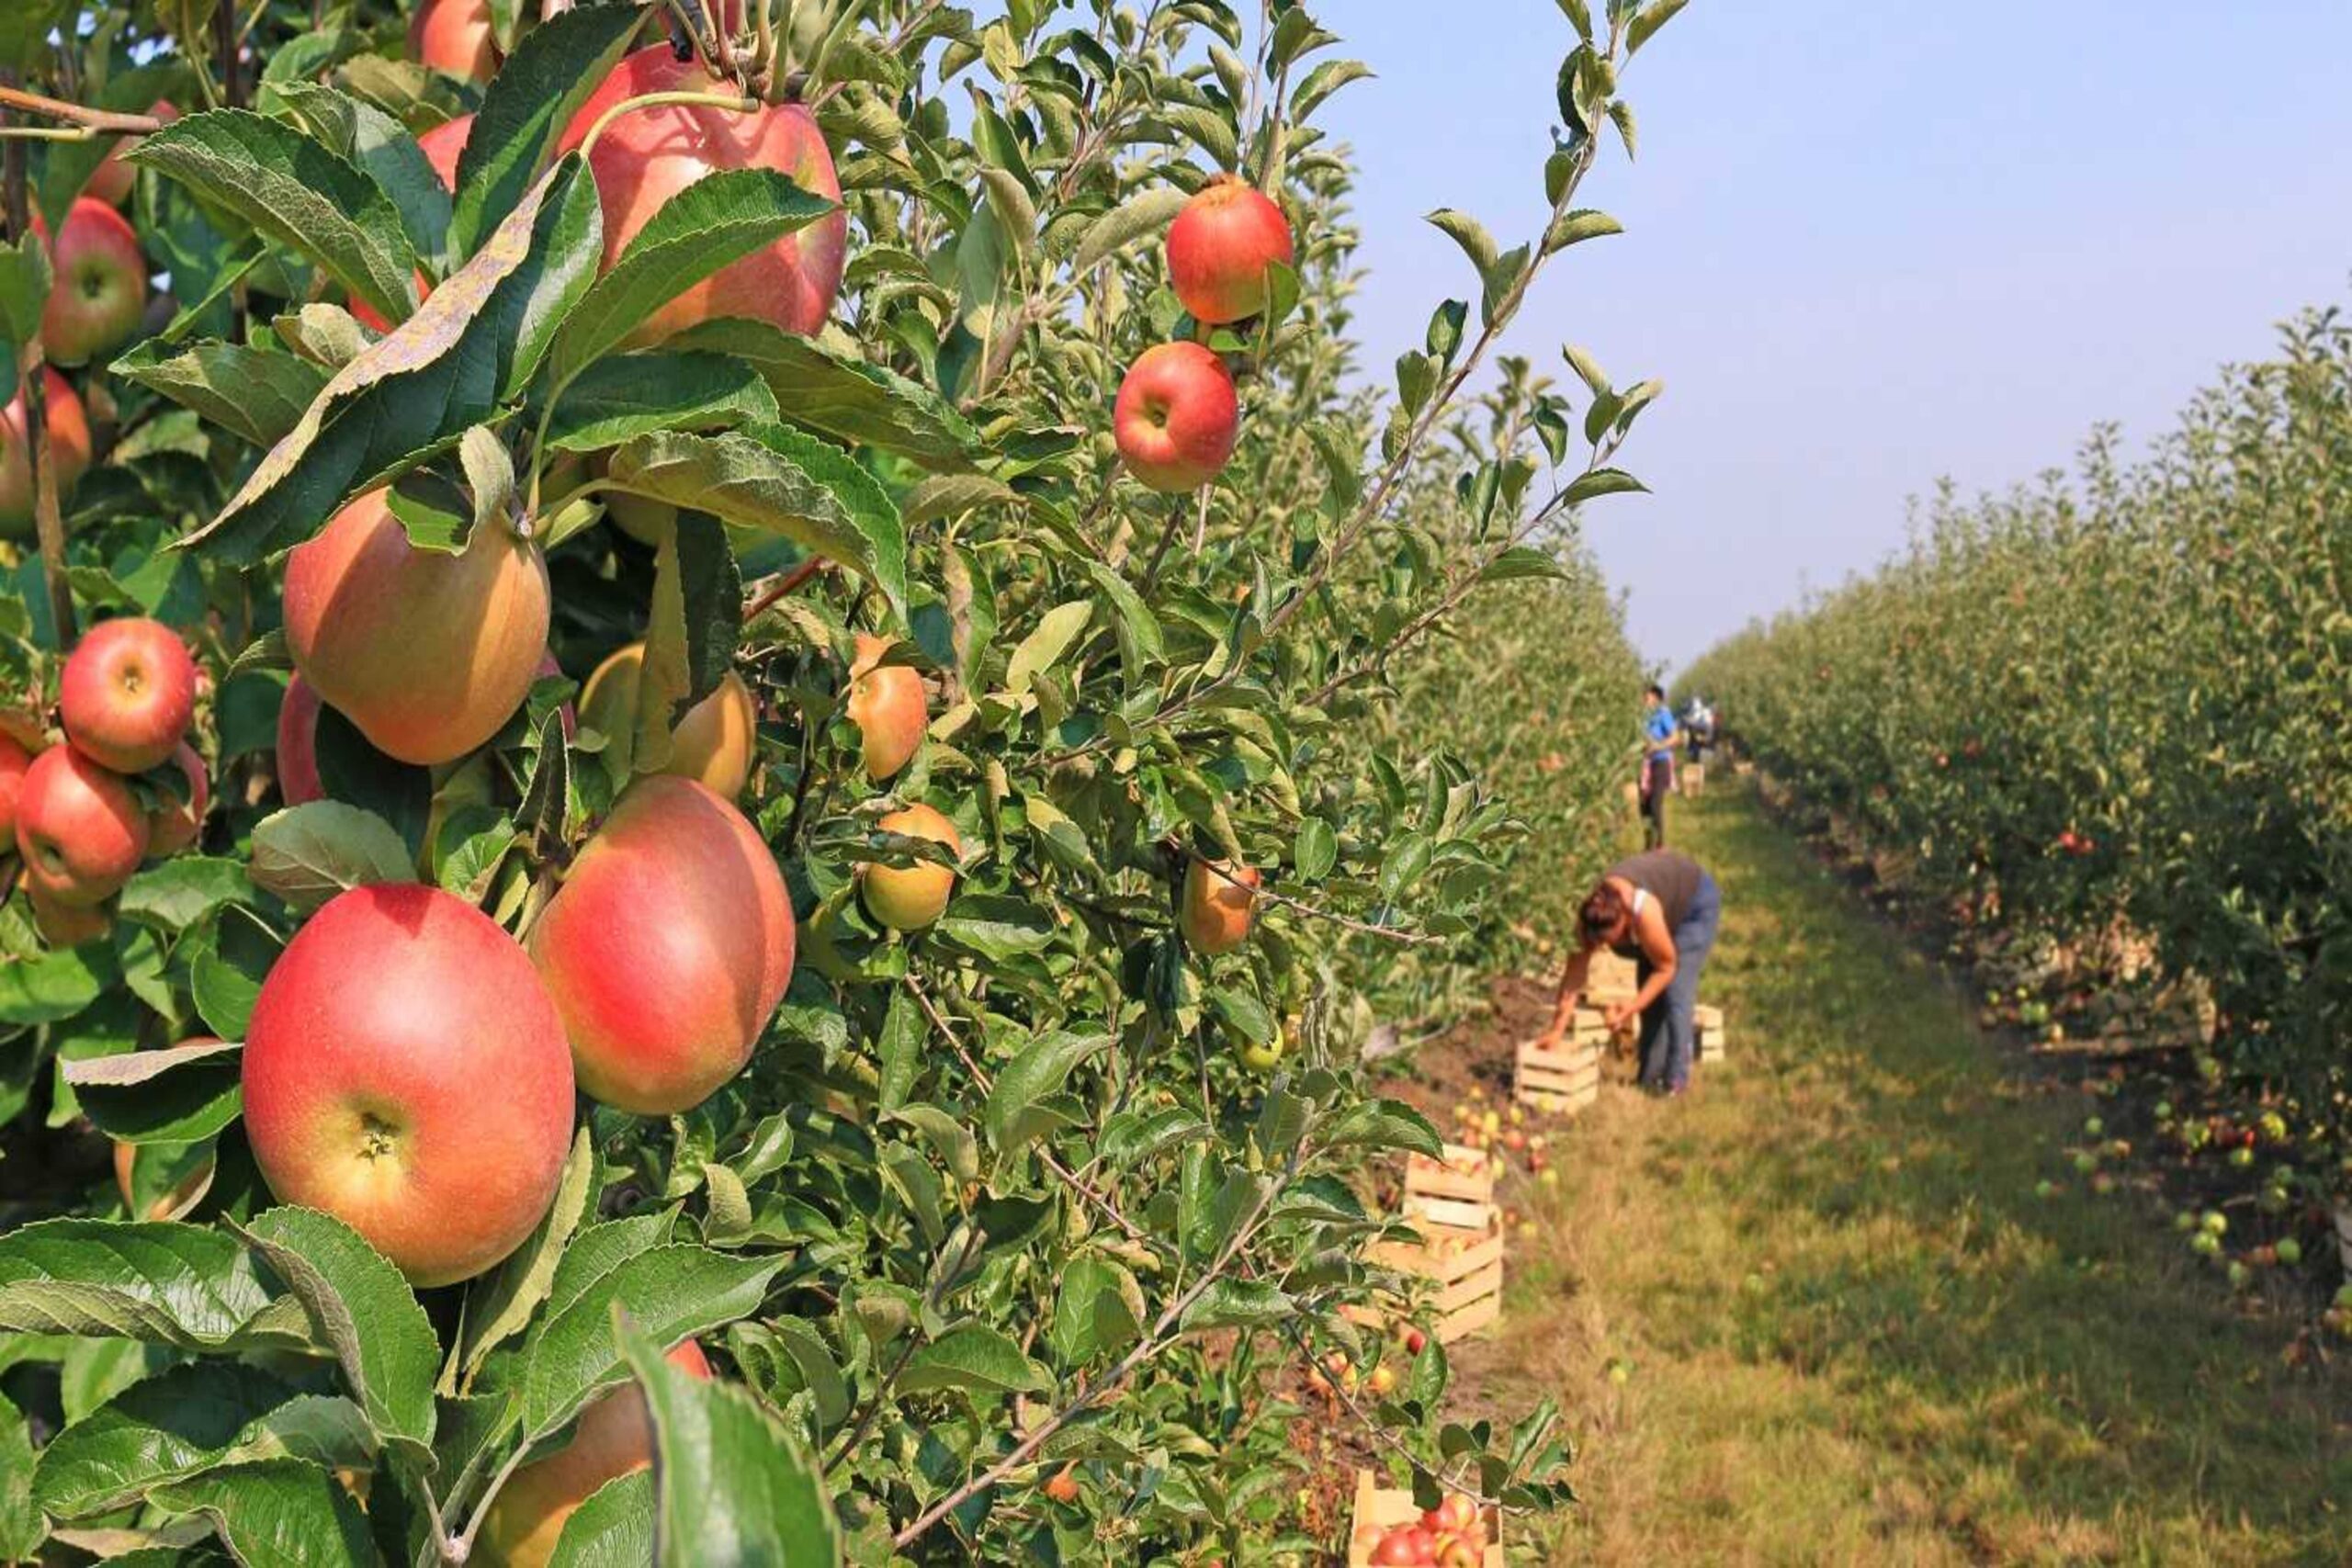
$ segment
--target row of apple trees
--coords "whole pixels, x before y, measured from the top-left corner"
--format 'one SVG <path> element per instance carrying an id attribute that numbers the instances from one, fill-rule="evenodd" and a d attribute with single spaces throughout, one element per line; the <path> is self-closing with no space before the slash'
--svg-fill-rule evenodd
<path id="1" fill-rule="evenodd" d="M 1356 1056 L 1375 1010 L 1424 1004 L 1491 939 L 1490 889 L 1514 826 L 1579 822 L 1621 730 L 1623 643 L 1572 537 L 1580 507 L 1636 485 L 1615 455 L 1655 388 L 1612 385 L 1579 354 L 1568 390 L 1491 372 L 1527 296 L 1617 225 L 1577 201 L 1593 165 L 1636 144 L 1619 79 L 1682 0 L 1562 0 L 1551 150 L 1523 171 L 1549 216 L 1506 243 L 1462 211 L 1431 218 L 1464 251 L 1463 285 L 1374 394 L 1349 359 L 1350 163 L 1315 117 L 1368 68 L 1298 4 L 665 4 L 33 2 L 0 17 L 7 221 L 0 309 L 16 391 L 0 427 L 0 698 L 24 807 L 0 922 L 0 1558 L 188 1562 L 1227 1561 L 1313 1551 L 1295 1517 L 1289 1371 L 1332 1347 L 1401 1358 L 1338 1311 L 1402 1288 L 1367 1265 L 1366 1163 L 1436 1142 L 1418 1114 L 1369 1094 Z M 520 1149 L 408 1145 L 401 1121 L 546 1098 L 547 1078 L 453 1053 L 463 1105 L 366 1103 L 344 1134 L 269 1115 L 375 974 L 308 965 L 299 1010 L 278 963 L 338 911 L 422 908 L 537 962 L 588 1091 L 513 1250 L 455 1284 L 405 1250 L 464 1234 L 519 1186 Z M 699 874 L 705 841 L 633 860 L 598 836 L 681 772 L 780 865 L 794 918 L 739 1069 L 660 1110 L 599 1086 L 584 1009 L 691 1027 L 714 989 L 631 957 L 628 892 Z M 1445 1355 L 1432 1341 L 1352 1415 L 1397 1472 L 1538 1512 L 1566 1498 L 1551 1408 L 1509 1428 L 1444 1419 Z M 169 628 L 196 670 L 172 761 L 106 761 L 57 700 L 81 635 L 130 618 Z M 1198 342 L 1239 406 L 1210 481 L 1173 489 L 1114 399 L 1147 348 Z M 1187 310 L 1171 227 L 1221 172 L 1276 198 L 1290 256 L 1254 266 L 1245 310 Z M 1540 650 L 1532 737 L 1498 745 L 1517 604 L 1574 631 Z M 1476 668 L 1497 708 L 1418 733 L 1412 682 Z M 490 547 L 519 558 L 496 592 L 375 593 L 356 561 L 452 583 Z M 551 916 L 616 866 L 596 956 L 549 959 Z M 462 754 L 401 761 L 394 730 L 490 704 Z M 921 723 L 887 761 L 859 695 L 888 672 Z M 441 1195 L 420 1213 L 300 1168 L 314 1155 Z M 135 313 L 107 297 L 110 223 L 118 213 L 140 255 Z M 294 548 L 348 574 L 343 598 L 288 580 Z M 515 641 L 545 604 L 546 664 L 509 680 Z M 724 279 L 789 243 L 797 259 L 749 291 Z M 105 855 L 74 836 L 66 799 L 102 807 Z"/>

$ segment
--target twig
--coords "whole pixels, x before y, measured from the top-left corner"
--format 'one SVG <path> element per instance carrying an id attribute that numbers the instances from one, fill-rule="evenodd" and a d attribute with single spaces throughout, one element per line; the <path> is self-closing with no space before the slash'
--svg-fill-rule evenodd
<path id="1" fill-rule="evenodd" d="M 85 107 L 17 87 L 12 84 L 0 86 L 0 106 L 69 120 L 92 131 L 141 135 L 162 130 L 164 122 L 151 115 L 121 113 Z"/>
<path id="2" fill-rule="evenodd" d="M 828 569 L 831 563 L 820 558 L 811 558 L 781 576 L 770 586 L 763 591 L 745 606 L 742 617 L 746 624 Z"/>

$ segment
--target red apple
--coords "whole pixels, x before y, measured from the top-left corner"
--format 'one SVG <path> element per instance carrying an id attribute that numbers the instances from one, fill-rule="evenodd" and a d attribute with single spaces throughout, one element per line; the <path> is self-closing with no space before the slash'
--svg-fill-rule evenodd
<path id="1" fill-rule="evenodd" d="M 755 756 L 757 715 L 751 691 L 737 674 L 729 670 L 717 689 L 687 711 L 672 730 L 670 755 L 661 773 L 696 780 L 727 799 L 738 799 L 746 785 Z M 640 641 L 620 649 L 599 665 L 582 689 L 579 705 L 588 724 L 609 737 L 632 730 L 636 723 L 639 687 L 646 648 Z"/>
<path id="2" fill-rule="evenodd" d="M 1212 481 L 1229 460 L 1237 437 L 1238 405 L 1233 382 L 1220 356 L 1190 341 L 1158 344 L 1141 355 L 1124 378 L 1114 404 L 1114 422 L 1118 450 L 1127 468 L 1144 486 L 1161 493 L 1183 493 Z"/>
<path id="3" fill-rule="evenodd" d="M 0 538 L 29 539 L 35 532 L 35 492 L 27 444 L 27 415 L 22 389 L 0 414 Z M 69 383 L 53 369 L 46 369 L 44 378 L 48 448 L 55 468 L 55 485 L 62 503 L 91 463 L 92 440 L 83 404 Z"/>
<path id="4" fill-rule="evenodd" d="M 503 1258 L 532 1232 L 553 1198 L 571 1141 L 574 1078 L 560 1015 L 520 945 L 480 910 L 442 891 L 410 883 L 357 886 L 333 898 L 296 934 L 266 977 L 252 1012 L 243 1060 L 243 1116 L 254 1159 L 279 1201 L 316 1207 L 341 1218 L 421 1287 L 447 1284 L 475 1276 Z"/>
<path id="5" fill-rule="evenodd" d="M 545 653 L 551 605 L 546 564 L 533 545 L 495 525 L 478 530 L 459 555 L 414 547 L 378 490 L 345 505 L 317 536 L 295 547 L 287 558 L 284 597 L 286 633 L 296 669 L 323 700 L 349 718 L 378 750 L 401 761 L 424 765 L 449 761 L 486 743 L 524 704 Z"/>
<path id="6" fill-rule="evenodd" d="M 1446 1495 L 1438 1506 L 1425 1511 L 1422 1517 L 1422 1525 L 1433 1534 L 1473 1535 L 1483 1532 L 1476 1501 L 1464 1495 L 1456 1493 Z"/>
<path id="7" fill-rule="evenodd" d="M 1184 880 L 1180 923 L 1188 944 L 1203 954 L 1218 955 L 1233 951 L 1248 938 L 1261 874 L 1251 867 L 1192 861 Z"/>
<path id="8" fill-rule="evenodd" d="M 24 776 L 17 798 L 16 840 L 28 885 L 57 905 L 82 908 L 97 904 L 117 891 L 136 870 L 148 847 L 150 829 L 147 817 L 127 782 L 73 747 L 58 745 L 34 757 Z"/>
<path id="9" fill-rule="evenodd" d="M 475 115 L 466 114 L 450 119 L 418 135 L 417 141 L 428 162 L 445 186 L 454 194 L 457 184 L 457 169 L 475 121 Z"/>
<path id="10" fill-rule="evenodd" d="M 420 0 L 408 23 L 409 51 L 418 62 L 450 74 L 486 83 L 496 73 L 500 62 L 489 0 Z"/>
<path id="11" fill-rule="evenodd" d="M 642 1389 L 633 1381 L 595 1399 L 582 1410 L 571 1438 L 560 1450 L 519 1467 L 492 1502 L 479 1541 L 493 1568 L 542 1568 L 551 1558 L 564 1523 L 582 1502 L 607 1482 L 649 1467 L 653 1456 L 654 1434 Z M 668 1353 L 669 1363 L 700 1379 L 713 1376 L 709 1363 L 696 1342 L 688 1339 Z"/>
<path id="12" fill-rule="evenodd" d="M 122 152 L 137 145 L 141 139 L 134 135 L 118 139 L 85 183 L 84 194 L 119 209 L 131 196 L 135 184 L 135 171 L 121 160 Z M 148 114 L 167 124 L 180 117 L 176 107 L 167 100 L 159 100 L 150 107 Z"/>
<path id="13" fill-rule="evenodd" d="M 172 759 L 187 782 L 188 798 L 179 805 L 162 807 L 150 815 L 150 854 L 160 857 L 175 854 L 197 842 L 209 802 L 209 782 L 204 761 L 193 747 L 184 742 L 178 746 Z"/>
<path id="14" fill-rule="evenodd" d="M 297 673 L 288 680 L 278 714 L 276 735 L 275 765 L 282 798 L 289 807 L 325 797 L 316 759 L 316 730 L 321 702 L 315 690 Z"/>
<path id="15" fill-rule="evenodd" d="M 1405 1525 L 1391 1529 L 1374 1548 L 1369 1560 L 1374 1568 L 1425 1568 L 1435 1562 L 1434 1540 L 1419 1525 Z"/>
<path id="16" fill-rule="evenodd" d="M 922 680 L 912 668 L 903 665 L 876 666 L 891 645 L 887 638 L 861 633 L 856 636 L 847 716 L 860 731 L 862 762 L 869 779 L 877 784 L 895 775 L 918 751 L 929 722 Z"/>
<path id="17" fill-rule="evenodd" d="M 109 619 L 90 627 L 67 660 L 61 680 L 60 714 L 69 741 L 94 761 L 122 774 L 142 773 L 162 763 L 178 748 L 193 715 L 198 670 L 182 639 L 172 628 L 148 617 Z"/>
<path id="18" fill-rule="evenodd" d="M 1290 264 L 1295 256 L 1290 226 L 1276 203 L 1236 176 L 1222 175 L 1212 180 L 1189 200 L 1171 224 L 1167 238 L 1167 261 L 1171 286 L 1186 310 L 1199 321 L 1214 324 L 1231 322 L 1263 312 L 1269 300 L 1269 270 L 1275 263 Z"/>
<path id="19" fill-rule="evenodd" d="M 85 196 L 74 200 L 51 246 L 53 281 L 40 324 L 43 346 L 51 362 L 73 367 L 109 356 L 136 333 L 146 308 L 149 271 L 132 227 L 112 206 Z"/>
<path id="20" fill-rule="evenodd" d="M 14 843 L 19 795 L 26 773 L 33 760 L 33 753 L 11 737 L 0 733 L 0 853 Z"/>
<path id="21" fill-rule="evenodd" d="M 102 905 L 81 907 L 59 904 L 40 891 L 38 887 L 28 883 L 27 893 L 37 928 L 43 940 L 53 948 L 68 948 L 105 937 L 111 925 L 111 918 Z"/>
<path id="22" fill-rule="evenodd" d="M 793 966 L 796 933 L 790 901 L 773 852 L 746 818 L 718 795 L 691 779 L 652 774 L 633 784 L 571 867 L 560 890 L 529 931 L 527 949 L 564 1021 L 581 1089 L 604 1103 L 639 1114 L 665 1114 L 690 1110 L 741 1071 L 784 996 Z"/>
<path id="23" fill-rule="evenodd" d="M 1076 1504 L 1080 1495 L 1076 1464 L 1067 1464 L 1046 1482 L 1042 1489 L 1049 1500 L 1065 1505 Z"/>
<path id="24" fill-rule="evenodd" d="M 1408 1327 L 1402 1337 L 1402 1342 L 1408 1353 L 1417 1357 L 1426 1345 L 1426 1335 L 1418 1327 Z"/>
<path id="25" fill-rule="evenodd" d="M 795 104 L 766 107 L 749 114 L 699 105 L 672 105 L 630 111 L 607 124 L 588 157 L 601 199 L 605 266 L 610 267 L 629 242 L 675 193 L 713 172 L 752 167 L 780 171 L 809 193 L 838 202 L 842 194 L 831 156 L 808 108 Z M 725 316 L 765 320 L 793 333 L 814 334 L 831 314 L 846 257 L 847 216 L 840 209 L 728 266 L 673 298 L 630 335 L 630 344 L 651 344 L 698 322 Z M 734 91 L 715 80 L 694 60 L 680 61 L 667 45 L 653 45 L 622 61 L 572 118 L 558 151 L 576 150 L 608 108 L 649 93 Z"/>
<path id="26" fill-rule="evenodd" d="M 956 873 L 953 868 L 924 862 L 899 869 L 875 862 L 863 864 L 859 872 L 865 906 L 878 922 L 890 929 L 907 932 L 929 927 L 944 912 L 952 893 Z M 880 818 L 876 826 L 882 830 L 943 843 L 959 860 L 963 852 L 960 835 L 950 818 L 928 805 L 917 804 Z"/>

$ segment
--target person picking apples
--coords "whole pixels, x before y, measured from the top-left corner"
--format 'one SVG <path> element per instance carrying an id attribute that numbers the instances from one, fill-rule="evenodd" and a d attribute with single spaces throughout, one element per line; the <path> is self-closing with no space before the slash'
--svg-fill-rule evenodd
<path id="1" fill-rule="evenodd" d="M 1641 1086 L 1668 1095 L 1680 1094 L 1689 1087 L 1695 1052 L 1695 1005 L 1700 976 L 1716 937 L 1721 917 L 1721 892 L 1712 876 L 1693 860 L 1674 851 L 1653 849 L 1622 861 L 1607 872 L 1580 906 L 1578 943 L 1563 968 L 1546 1044 L 1563 1039 L 1584 989 L 1592 956 L 1601 946 L 1637 962 L 1636 996 L 1608 1010 L 1607 1021 L 1612 1032 L 1638 1013 L 1642 1020 L 1638 1053 Z"/>

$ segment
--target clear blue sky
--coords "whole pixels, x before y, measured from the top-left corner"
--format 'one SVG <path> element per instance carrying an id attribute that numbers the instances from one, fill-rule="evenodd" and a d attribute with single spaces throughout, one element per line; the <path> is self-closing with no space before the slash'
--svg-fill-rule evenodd
<path id="1" fill-rule="evenodd" d="M 2135 442 L 2159 433 L 2221 362 L 2266 354 L 2275 322 L 2303 305 L 2352 300 L 2352 4 L 2345 0 L 2060 0 L 2041 6 L 1939 6 L 1923 0 L 1826 6 L 1814 0 L 1694 0 L 1627 73 L 1624 87 L 1640 118 L 1640 164 L 1629 171 L 1614 146 L 1585 192 L 1629 231 L 1571 252 L 1543 281 L 1513 345 L 1566 380 L 1557 344 L 1584 344 L 1622 384 L 1653 374 L 1668 385 L 1623 458 L 1657 493 L 1597 502 L 1588 526 L 1645 655 L 1681 663 L 1721 636 L 1878 559 L 1903 542 L 1905 502 L 1948 473 L 1967 491 L 2002 488 L 2066 461 L 2095 421 L 2118 420 Z M 1378 374 L 1421 336 L 1430 307 L 1446 292 L 1476 297 L 1459 252 L 1420 217 L 1440 205 L 1476 212 L 1508 247 L 1535 231 L 1555 66 L 1572 35 L 1553 0 L 1344 0 L 1317 8 L 1380 77 L 1348 87 L 1318 117 L 1360 152 L 1365 283 L 1359 321 Z"/>

